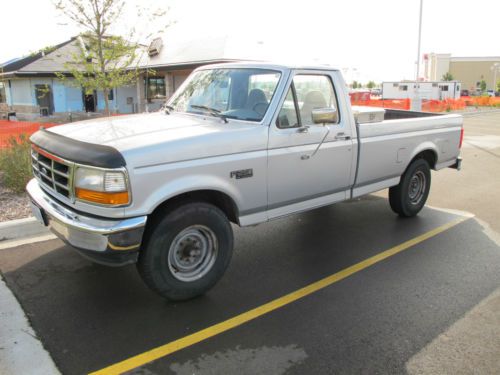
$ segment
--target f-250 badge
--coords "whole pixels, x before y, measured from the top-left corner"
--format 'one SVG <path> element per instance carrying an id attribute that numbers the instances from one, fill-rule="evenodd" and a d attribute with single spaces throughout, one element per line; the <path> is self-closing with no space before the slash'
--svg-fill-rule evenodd
<path id="1" fill-rule="evenodd" d="M 230 174 L 230 178 L 234 178 L 238 179 L 247 178 L 253 177 L 253 169 L 242 169 L 244 170 L 231 171 Z"/>

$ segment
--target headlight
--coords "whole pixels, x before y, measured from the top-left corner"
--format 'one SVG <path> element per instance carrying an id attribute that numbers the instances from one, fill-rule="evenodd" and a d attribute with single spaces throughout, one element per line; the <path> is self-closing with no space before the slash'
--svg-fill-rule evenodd
<path id="1" fill-rule="evenodd" d="M 126 172 L 121 170 L 111 170 L 77 167 L 75 174 L 74 182 L 75 190 L 75 194 L 78 199 L 95 203 L 109 205 L 121 205 L 128 204 L 130 200 L 128 189 Z"/>

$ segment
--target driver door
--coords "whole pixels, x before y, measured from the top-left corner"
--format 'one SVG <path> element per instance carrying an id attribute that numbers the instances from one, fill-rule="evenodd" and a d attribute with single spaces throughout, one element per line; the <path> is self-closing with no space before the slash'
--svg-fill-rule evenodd
<path id="1" fill-rule="evenodd" d="M 295 74 L 285 97 L 282 101 L 276 120 L 270 127 L 268 154 L 268 215 L 270 219 L 313 207 L 331 203 L 345 199 L 349 186 L 353 148 L 350 127 L 343 119 L 342 113 L 338 113 L 338 123 L 325 125 L 312 123 L 312 110 L 316 108 L 339 108 L 332 77 L 327 73 L 301 71 Z"/>

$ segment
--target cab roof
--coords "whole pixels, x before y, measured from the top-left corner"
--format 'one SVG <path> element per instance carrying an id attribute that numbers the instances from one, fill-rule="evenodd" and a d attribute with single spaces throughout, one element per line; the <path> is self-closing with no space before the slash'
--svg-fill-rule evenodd
<path id="1" fill-rule="evenodd" d="M 288 70 L 306 70 L 337 71 L 340 69 L 327 65 L 307 65 L 267 62 L 243 61 L 239 62 L 221 63 L 215 64 L 205 65 L 196 69 L 197 70 L 201 70 L 219 68 L 249 68 L 266 69 L 283 71 Z"/>

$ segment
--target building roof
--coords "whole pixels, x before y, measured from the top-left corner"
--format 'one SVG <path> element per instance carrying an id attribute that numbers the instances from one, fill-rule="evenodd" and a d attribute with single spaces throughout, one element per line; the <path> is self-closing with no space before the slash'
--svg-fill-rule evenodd
<path id="1" fill-rule="evenodd" d="M 235 53 L 234 48 L 228 48 L 227 37 L 213 37 L 193 40 L 175 39 L 164 42 L 159 54 L 152 56 L 148 55 L 146 46 L 140 45 L 139 62 L 139 67 L 148 68 L 170 67 L 179 69 L 196 67 L 204 64 L 237 61 L 248 58 L 249 54 Z M 21 58 L 11 60 L 1 65 L 0 75 L 12 76 L 52 75 L 56 72 L 67 72 L 66 64 L 71 61 L 71 56 L 79 51 L 78 40 L 76 36 L 51 48 L 49 52 L 40 52 Z M 236 56 L 232 58 L 228 56 Z"/>
<path id="2" fill-rule="evenodd" d="M 68 44 L 74 40 L 72 39 L 69 40 L 57 45 L 30 55 L 20 58 L 13 59 L 6 62 L 0 66 L 2 73 L 7 75 L 8 73 L 13 74 L 27 72 L 45 72 L 64 71 L 63 65 L 66 60 L 61 57 L 62 53 L 68 52 Z"/>
<path id="3" fill-rule="evenodd" d="M 500 56 L 454 56 L 453 57 L 451 53 L 429 53 L 425 55 L 427 55 L 430 57 L 434 57 L 440 59 L 448 59 L 452 62 L 496 62 L 500 61 Z"/>
<path id="4" fill-rule="evenodd" d="M 452 55 L 451 60 L 453 62 L 500 62 L 500 56 L 487 56 L 467 57 L 453 57 Z"/>
<path id="5" fill-rule="evenodd" d="M 228 62 L 252 59 L 249 53 L 242 53 L 235 48 L 229 37 L 225 36 L 213 36 L 211 37 L 203 37 L 189 40 L 169 39 L 163 42 L 163 46 L 157 55 L 149 56 L 146 52 L 141 59 L 140 66 L 151 68 L 198 65 L 219 62 Z"/>

